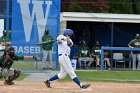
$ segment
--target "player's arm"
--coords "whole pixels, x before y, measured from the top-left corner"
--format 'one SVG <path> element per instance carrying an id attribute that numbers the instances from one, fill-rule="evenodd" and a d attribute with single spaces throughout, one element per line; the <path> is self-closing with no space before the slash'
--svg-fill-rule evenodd
<path id="1" fill-rule="evenodd" d="M 31 59 L 33 59 L 33 56 L 24 56 L 24 60 Z"/>
<path id="2" fill-rule="evenodd" d="M 70 36 L 68 36 L 66 37 L 67 45 L 71 47 L 73 44 L 73 43 L 70 38 Z"/>
<path id="3" fill-rule="evenodd" d="M 57 41 L 60 45 L 62 42 L 62 40 L 61 39 L 57 39 Z"/>
<path id="4" fill-rule="evenodd" d="M 6 42 L 1 42 L 0 44 L 3 46 L 7 45 L 6 44 Z"/>
<path id="5" fill-rule="evenodd" d="M 6 45 L 10 45 L 11 43 L 10 39 L 8 37 L 8 41 L 1 42 L 1 45 L 5 46 Z"/>
<path id="6" fill-rule="evenodd" d="M 5 45 L 11 45 L 11 44 L 10 40 L 9 42 L 5 42 Z"/>
<path id="7" fill-rule="evenodd" d="M 6 45 L 11 45 L 11 41 L 9 37 L 6 38 L 9 40 L 6 41 Z"/>
<path id="8" fill-rule="evenodd" d="M 39 57 L 35 55 L 36 56 L 24 56 L 24 60 L 29 59 L 39 60 L 40 58 Z"/>
<path id="9" fill-rule="evenodd" d="M 30 59 L 39 60 L 39 57 L 37 56 L 17 56 L 17 54 L 14 58 L 14 60 L 18 60 L 16 61 L 21 60 L 25 60 Z"/>
<path id="10" fill-rule="evenodd" d="M 134 47 L 133 44 L 134 40 L 132 40 L 128 45 L 128 47 L 133 48 Z"/>
<path id="11" fill-rule="evenodd" d="M 59 35 L 57 38 L 57 43 L 60 44 L 62 43 L 62 40 L 64 40 L 64 36 L 63 35 Z"/>
<path id="12" fill-rule="evenodd" d="M 128 47 L 133 48 L 133 46 L 129 45 L 128 46 Z"/>

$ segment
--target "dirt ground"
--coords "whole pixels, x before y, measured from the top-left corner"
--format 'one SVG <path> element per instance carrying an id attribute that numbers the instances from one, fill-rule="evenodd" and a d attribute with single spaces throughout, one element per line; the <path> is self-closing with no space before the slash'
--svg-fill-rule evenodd
<path id="1" fill-rule="evenodd" d="M 0 93 L 140 93 L 140 84 L 135 84 L 119 83 L 102 83 L 96 82 L 90 83 L 92 85 L 87 89 L 81 89 L 73 82 L 52 82 L 51 84 L 52 88 L 45 88 L 47 87 L 43 84 L 45 83 L 39 82 L 23 81 L 15 81 L 15 85 L 7 86 L 9 85 L 4 85 L 2 80 L 1 82 L 0 80 Z M 83 82 L 85 83 L 83 84 L 88 83 L 90 82 Z"/>

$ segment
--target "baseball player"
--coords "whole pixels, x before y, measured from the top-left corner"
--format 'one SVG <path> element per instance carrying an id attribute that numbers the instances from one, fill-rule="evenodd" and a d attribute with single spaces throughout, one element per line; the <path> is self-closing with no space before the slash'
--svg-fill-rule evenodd
<path id="1" fill-rule="evenodd" d="M 70 38 L 73 33 L 74 32 L 70 29 L 65 29 L 64 31 L 64 35 L 60 35 L 57 37 L 58 49 L 59 58 L 60 68 L 60 72 L 54 76 L 49 79 L 45 81 L 44 80 L 45 85 L 49 88 L 51 88 L 50 83 L 51 82 L 55 80 L 64 78 L 68 73 L 69 75 L 74 82 L 80 86 L 78 87 L 85 89 L 89 87 L 90 85 L 91 84 L 87 84 L 83 85 L 79 80 L 77 77 L 77 76 L 74 71 L 71 64 L 70 58 L 69 57 L 71 48 L 70 50 L 70 48 L 73 44 L 72 40 Z"/>
<path id="2" fill-rule="evenodd" d="M 0 37 L 0 56 L 2 56 L 4 52 L 3 50 L 8 46 L 12 45 L 11 44 L 10 38 L 7 36 L 6 35 L 6 31 L 4 29 L 3 34 L 4 35 Z"/>
<path id="3" fill-rule="evenodd" d="M 132 51 L 132 56 L 133 66 L 133 70 L 136 70 L 136 61 L 138 61 L 137 69 L 140 70 L 140 51 Z M 136 34 L 135 38 L 129 42 L 128 46 L 131 48 L 140 48 L 140 34 Z"/>
<path id="4" fill-rule="evenodd" d="M 4 54 L 0 57 L 0 78 L 4 77 L 5 81 L 4 82 L 5 85 L 12 85 L 15 83 L 12 81 L 16 79 L 20 76 L 21 72 L 22 71 L 18 70 L 11 68 L 11 67 L 14 62 L 14 60 L 16 60 L 20 59 L 21 60 L 33 58 L 33 59 L 37 60 L 39 58 L 36 56 L 19 56 L 15 55 L 14 50 L 14 48 L 9 46 L 10 47 L 8 47 L 4 50 Z"/>

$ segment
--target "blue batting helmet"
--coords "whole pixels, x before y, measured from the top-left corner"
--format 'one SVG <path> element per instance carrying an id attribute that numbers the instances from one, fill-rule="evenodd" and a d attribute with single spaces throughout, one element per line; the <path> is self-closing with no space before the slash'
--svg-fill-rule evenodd
<path id="1" fill-rule="evenodd" d="M 74 34 L 72 33 L 74 32 L 70 29 L 65 29 L 64 32 L 65 37 L 66 36 Z"/>

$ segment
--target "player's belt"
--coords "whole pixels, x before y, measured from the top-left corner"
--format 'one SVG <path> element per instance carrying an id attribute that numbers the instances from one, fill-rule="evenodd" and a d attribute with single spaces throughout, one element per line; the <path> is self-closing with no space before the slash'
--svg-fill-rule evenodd
<path id="1" fill-rule="evenodd" d="M 59 54 L 60 57 L 62 54 Z M 68 56 L 66 53 L 65 56 Z"/>

